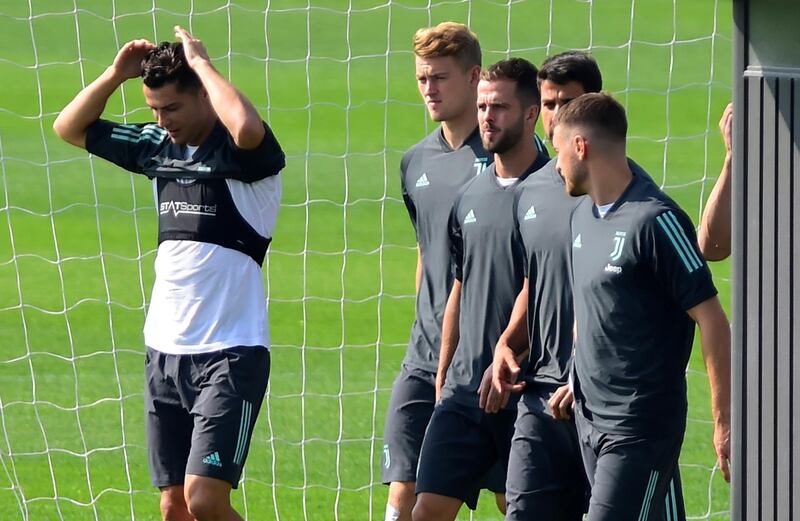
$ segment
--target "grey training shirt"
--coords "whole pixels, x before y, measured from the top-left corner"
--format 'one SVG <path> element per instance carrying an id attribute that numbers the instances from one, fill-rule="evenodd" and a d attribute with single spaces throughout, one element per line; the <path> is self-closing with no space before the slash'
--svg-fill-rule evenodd
<path id="1" fill-rule="evenodd" d="M 540 170 L 529 176 L 516 187 L 515 220 L 524 247 L 525 257 L 525 273 L 529 281 L 529 290 L 527 320 L 530 345 L 530 355 L 522 377 L 527 383 L 526 392 L 548 393 L 567 383 L 573 348 L 573 329 L 574 317 L 572 297 L 571 266 L 571 244 L 570 221 L 572 213 L 583 198 L 572 197 L 567 194 L 563 180 L 556 170 L 556 160 L 552 160 Z"/>
<path id="2" fill-rule="evenodd" d="M 453 205 L 450 222 L 450 238 L 455 278 L 462 282 L 459 326 L 460 338 L 446 377 L 442 398 L 451 397 L 458 402 L 471 407 L 478 408 L 477 390 L 484 372 L 492 360 L 495 345 L 508 323 L 515 299 L 522 287 L 524 276 L 524 252 L 514 221 L 513 207 L 515 196 L 514 187 L 502 188 L 498 182 L 495 173 L 495 165 L 491 165 L 484 174 L 474 179 L 464 187 Z M 521 177 L 521 181 L 544 166 L 549 158 L 539 153 L 534 162 Z"/>
<path id="3" fill-rule="evenodd" d="M 453 281 L 449 254 L 448 221 L 453 202 L 462 186 L 483 171 L 493 158 L 482 146 L 477 126 L 461 147 L 455 150 L 450 147 L 439 128 L 406 152 L 401 163 L 401 186 L 404 201 L 416 232 L 417 240 L 422 256 L 422 278 L 416 301 L 416 312 L 404 364 L 435 373 L 438 367 L 443 312 Z"/>
<path id="4" fill-rule="evenodd" d="M 643 176 L 634 175 L 633 180 L 604 218 L 600 218 L 591 199 L 585 198 L 574 212 L 572 221 L 574 298 L 577 323 L 577 339 L 574 369 L 574 386 L 576 401 L 587 418 L 600 432 L 630 435 L 648 435 L 680 432 L 684 429 L 687 406 L 685 372 L 693 342 L 695 325 L 686 311 L 716 295 L 710 272 L 697 247 L 694 228 L 689 218 L 670 198 Z"/>

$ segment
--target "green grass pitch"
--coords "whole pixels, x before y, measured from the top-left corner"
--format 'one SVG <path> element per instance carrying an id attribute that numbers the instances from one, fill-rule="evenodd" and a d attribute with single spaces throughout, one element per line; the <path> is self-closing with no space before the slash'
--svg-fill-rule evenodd
<path id="1" fill-rule="evenodd" d="M 2 2 L 0 9 L 0 386 L 0 509 L 4 520 L 156 519 L 159 501 L 148 480 L 142 410 L 142 323 L 152 281 L 156 226 L 150 184 L 58 141 L 50 129 L 56 113 L 112 60 L 119 45 L 132 38 L 172 39 L 171 26 L 183 23 L 204 40 L 218 68 L 252 99 L 277 134 L 288 156 L 281 214 L 264 275 L 269 293 L 273 354 L 270 394 L 259 416 L 243 485 L 233 496 L 236 507 L 250 519 L 313 520 L 382 519 L 387 489 L 378 483 L 383 420 L 391 384 L 402 358 L 413 313 L 414 236 L 399 196 L 398 164 L 402 152 L 432 129 L 415 90 L 410 40 L 416 28 L 445 20 L 469 21 L 482 41 L 486 65 L 513 53 L 539 64 L 548 53 L 590 46 L 604 73 L 607 88 L 625 102 L 631 121 L 630 155 L 659 180 L 697 223 L 701 205 L 720 169 L 722 154 L 716 123 L 730 96 L 730 0 L 618 0 L 438 1 L 332 0 L 194 0 L 35 0 Z M 729 496 L 721 477 L 710 472 L 714 463 L 707 384 L 698 345 L 689 368 L 690 420 L 681 461 L 689 517 L 727 519 Z M 133 122 L 148 120 L 139 85 L 135 80 L 109 102 L 106 114 Z M 724 304 L 730 304 L 729 266 L 713 266 Z M 491 498 L 485 498 L 474 519 L 499 519 Z"/>

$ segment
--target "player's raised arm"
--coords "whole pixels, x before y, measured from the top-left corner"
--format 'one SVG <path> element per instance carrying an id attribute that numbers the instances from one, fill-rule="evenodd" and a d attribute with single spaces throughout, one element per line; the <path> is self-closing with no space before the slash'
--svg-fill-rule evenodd
<path id="1" fill-rule="evenodd" d="M 711 390 L 711 406 L 714 423 L 714 445 L 720 468 L 726 481 L 730 481 L 729 461 L 731 456 L 730 441 L 731 423 L 731 362 L 730 345 L 731 341 L 729 324 L 718 298 L 716 296 L 689 309 L 688 313 L 697 324 L 700 330 L 703 354 Z"/>
<path id="2" fill-rule="evenodd" d="M 702 253 L 708 261 L 720 261 L 731 255 L 731 181 L 732 155 L 731 138 L 733 115 L 733 104 L 728 104 L 720 120 L 719 125 L 725 146 L 726 153 L 722 169 L 718 179 L 713 188 L 702 216 L 698 236 L 698 242 Z"/>
<path id="3" fill-rule="evenodd" d="M 63 109 L 54 122 L 53 129 L 58 136 L 65 141 L 75 146 L 86 148 L 86 133 L 89 126 L 100 118 L 108 99 L 119 86 L 126 80 L 141 76 L 142 70 L 142 61 L 146 54 L 155 47 L 153 43 L 144 39 L 138 39 L 126 43 L 120 50 L 111 65 L 95 80 L 78 93 L 74 99 Z"/>
<path id="4" fill-rule="evenodd" d="M 237 147 L 244 149 L 253 149 L 259 146 L 264 138 L 265 130 L 261 118 L 252 103 L 215 69 L 202 42 L 195 38 L 180 26 L 175 26 L 175 35 L 182 42 L 185 57 L 189 66 L 195 71 L 207 93 L 211 104 L 220 120 L 232 137 Z"/>

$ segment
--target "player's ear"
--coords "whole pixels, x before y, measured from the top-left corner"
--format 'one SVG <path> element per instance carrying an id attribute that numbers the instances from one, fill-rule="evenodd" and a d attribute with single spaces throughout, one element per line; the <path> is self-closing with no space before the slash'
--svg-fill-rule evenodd
<path id="1" fill-rule="evenodd" d="M 584 135 L 580 134 L 575 134 L 573 140 L 573 144 L 575 153 L 579 160 L 584 161 L 588 156 L 588 144 L 587 140 Z"/>
<path id="2" fill-rule="evenodd" d="M 473 65 L 468 72 L 470 84 L 477 85 L 480 80 L 481 68 L 477 65 Z"/>
<path id="3" fill-rule="evenodd" d="M 539 104 L 533 103 L 526 111 L 526 117 L 532 124 L 534 128 L 539 115 L 540 109 Z"/>

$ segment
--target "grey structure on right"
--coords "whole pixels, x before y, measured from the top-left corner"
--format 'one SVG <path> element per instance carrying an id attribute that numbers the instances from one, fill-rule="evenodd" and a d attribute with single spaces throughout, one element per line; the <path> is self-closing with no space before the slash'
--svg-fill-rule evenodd
<path id="1" fill-rule="evenodd" d="M 800 520 L 800 469 L 800 399 L 800 228 L 800 102 L 800 47 L 797 38 L 800 15 L 795 0 L 734 0 L 734 47 L 733 214 L 733 453 L 732 520 Z"/>

